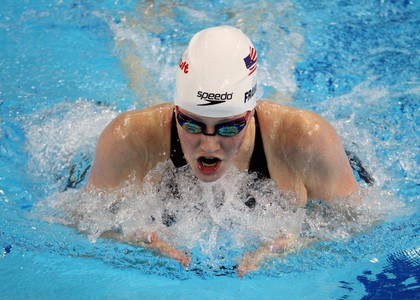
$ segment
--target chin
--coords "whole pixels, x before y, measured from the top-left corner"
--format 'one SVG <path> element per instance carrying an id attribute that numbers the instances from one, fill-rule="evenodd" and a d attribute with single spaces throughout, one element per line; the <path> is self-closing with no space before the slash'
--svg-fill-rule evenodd
<path id="1" fill-rule="evenodd" d="M 200 181 L 208 183 L 214 182 L 218 180 L 223 177 L 223 176 L 226 172 L 225 171 L 220 169 L 216 172 L 212 174 L 205 174 L 198 169 L 194 170 L 193 170 L 195 175 Z"/>

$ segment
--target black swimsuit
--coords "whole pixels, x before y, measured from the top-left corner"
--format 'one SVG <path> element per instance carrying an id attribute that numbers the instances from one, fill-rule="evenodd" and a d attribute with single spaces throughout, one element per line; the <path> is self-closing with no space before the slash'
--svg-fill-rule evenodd
<path id="1" fill-rule="evenodd" d="M 249 166 L 248 173 L 256 173 L 258 178 L 254 179 L 255 184 L 258 179 L 270 178 L 270 174 L 268 169 L 266 157 L 264 150 L 261 133 L 259 125 L 257 113 L 254 114 L 256 130 L 254 147 Z M 187 165 L 180 143 L 176 127 L 175 112 L 172 117 L 171 132 L 171 143 L 170 158 L 176 168 L 179 168 Z M 372 185 L 374 181 L 373 179 L 363 166 L 361 162 L 356 155 L 348 151 L 346 151 L 353 169 L 360 178 L 365 181 L 368 185 Z M 176 215 L 170 212 L 165 211 L 162 217 L 163 224 L 169 227 L 170 226 L 177 221 Z M 256 199 L 247 191 L 245 191 L 244 204 L 252 210 L 256 204 Z M 172 179 L 169 185 L 171 192 L 175 197 L 179 197 L 178 187 L 175 181 Z"/>
<path id="2" fill-rule="evenodd" d="M 256 110 L 254 115 L 255 121 L 256 131 L 254 147 L 249 166 L 248 172 L 251 173 L 256 172 L 259 178 L 270 178 L 270 176 L 268 168 L 262 140 L 257 114 Z M 175 112 L 174 112 L 172 117 L 171 136 L 171 151 L 170 157 L 172 161 L 176 168 L 178 168 L 187 165 L 180 143 L 176 127 Z"/>
<path id="3" fill-rule="evenodd" d="M 256 172 L 259 178 L 270 178 L 270 174 L 268 169 L 266 157 L 264 150 L 258 119 L 256 110 L 254 116 L 255 120 L 256 132 L 253 152 L 251 158 L 248 172 L 251 173 Z M 182 151 L 176 127 L 175 112 L 172 117 L 171 140 L 171 152 L 170 157 L 174 165 L 178 168 L 186 165 L 187 164 Z M 350 164 L 355 174 L 358 181 L 363 181 L 372 186 L 375 181 L 363 165 L 360 159 L 352 152 L 346 150 L 346 153 L 349 159 Z"/>

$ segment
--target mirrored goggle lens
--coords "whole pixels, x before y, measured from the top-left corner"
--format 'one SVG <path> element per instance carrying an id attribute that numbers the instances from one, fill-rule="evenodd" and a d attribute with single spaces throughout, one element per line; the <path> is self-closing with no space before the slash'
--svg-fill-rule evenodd
<path id="1" fill-rule="evenodd" d="M 225 137 L 231 137 L 236 135 L 240 133 L 246 125 L 247 120 L 250 112 L 243 118 L 225 123 L 219 124 L 215 126 L 216 134 L 209 134 L 205 132 L 205 124 L 188 117 L 183 114 L 177 109 L 176 116 L 178 122 L 183 129 L 190 133 L 194 134 L 198 134 L 202 133 L 206 135 L 213 135 L 218 134 Z"/>
<path id="2" fill-rule="evenodd" d="M 221 124 L 216 126 L 216 131 L 219 135 L 229 137 L 234 136 L 240 133 L 240 131 L 242 131 L 246 124 L 246 120 L 242 121 L 243 122 L 232 124 Z"/>
<path id="3" fill-rule="evenodd" d="M 190 122 L 184 122 L 182 125 L 180 121 L 180 124 L 182 128 L 190 133 L 197 134 L 202 133 L 203 130 L 202 130 L 201 126 L 198 125 Z"/>

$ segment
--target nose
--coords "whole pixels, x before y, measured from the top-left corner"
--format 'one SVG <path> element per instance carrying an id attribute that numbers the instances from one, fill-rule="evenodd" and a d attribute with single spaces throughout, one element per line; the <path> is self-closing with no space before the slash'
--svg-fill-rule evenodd
<path id="1" fill-rule="evenodd" d="M 200 147 L 204 152 L 209 153 L 213 153 L 217 152 L 220 148 L 219 136 L 202 135 L 200 142 Z"/>

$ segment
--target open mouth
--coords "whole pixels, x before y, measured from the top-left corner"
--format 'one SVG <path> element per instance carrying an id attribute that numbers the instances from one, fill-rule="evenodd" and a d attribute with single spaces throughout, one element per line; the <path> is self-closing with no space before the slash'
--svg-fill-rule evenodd
<path id="1" fill-rule="evenodd" d="M 197 159 L 197 166 L 201 173 L 207 175 L 212 175 L 216 173 L 222 163 L 222 162 L 219 158 L 213 157 L 207 157 L 203 156 Z"/>
<path id="2" fill-rule="evenodd" d="M 220 160 L 220 159 L 212 157 L 201 157 L 200 156 L 199 161 L 204 167 L 214 167 Z"/>

